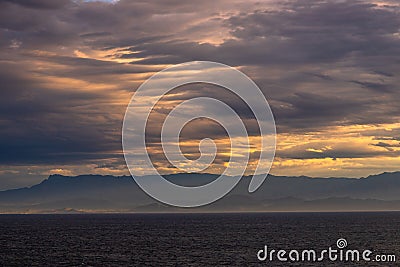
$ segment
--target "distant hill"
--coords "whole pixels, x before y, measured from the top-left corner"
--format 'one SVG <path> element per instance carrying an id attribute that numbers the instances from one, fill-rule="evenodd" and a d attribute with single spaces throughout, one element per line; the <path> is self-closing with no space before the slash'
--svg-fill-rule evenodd
<path id="1" fill-rule="evenodd" d="M 246 191 L 251 177 L 244 177 L 235 189 L 222 199 L 204 207 L 193 209 L 180 209 L 167 206 L 157 202 L 143 192 L 129 175 L 120 177 L 93 175 L 84 175 L 72 177 L 57 175 L 51 175 L 39 184 L 30 187 L 4 191 L 0 191 L 0 213 L 10 213 L 87 212 L 174 212 L 188 211 L 192 212 L 225 211 L 315 211 L 400 210 L 400 172 L 386 173 L 358 179 L 350 178 L 324 178 L 269 176 L 259 190 L 251 194 Z M 177 184 L 189 186 L 197 186 L 214 180 L 217 176 L 209 174 L 177 174 L 165 176 L 167 179 Z"/>

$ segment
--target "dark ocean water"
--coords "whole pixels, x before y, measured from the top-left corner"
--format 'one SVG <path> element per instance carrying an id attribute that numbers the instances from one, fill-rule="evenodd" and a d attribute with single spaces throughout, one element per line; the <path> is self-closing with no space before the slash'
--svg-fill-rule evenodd
<path id="1" fill-rule="evenodd" d="M 336 247 L 336 239 L 345 238 L 348 243 L 348 249 L 371 249 L 376 253 L 397 255 L 397 263 L 386 263 L 382 264 L 361 262 L 358 266 L 400 266 L 400 213 L 261 213 L 259 214 L 119 214 L 97 215 L 0 215 L 0 266 L 356 266 L 354 262 L 350 263 L 325 261 L 321 263 L 283 263 L 276 260 L 261 262 L 257 260 L 257 252 L 266 245 L 273 249 L 297 250 L 306 249 L 326 249 L 330 246 Z"/>

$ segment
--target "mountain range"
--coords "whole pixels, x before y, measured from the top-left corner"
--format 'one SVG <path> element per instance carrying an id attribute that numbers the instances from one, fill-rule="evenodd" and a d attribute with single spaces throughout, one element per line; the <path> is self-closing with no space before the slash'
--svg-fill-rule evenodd
<path id="1" fill-rule="evenodd" d="M 269 175 L 262 186 L 255 192 L 250 194 L 247 190 L 251 177 L 245 176 L 231 192 L 216 202 L 200 208 L 176 208 L 161 204 L 144 193 L 130 176 L 120 176 L 82 175 L 73 177 L 58 175 L 52 175 L 38 184 L 30 187 L 0 191 L 0 213 L 63 213 L 86 212 L 219 212 L 224 211 L 228 212 L 243 211 L 253 212 L 270 211 L 377 211 L 400 210 L 400 172 L 395 172 L 369 176 L 365 178 L 330 178 L 290 177 Z M 217 178 L 217 175 L 207 174 L 174 174 L 165 176 L 165 178 L 177 184 L 189 186 L 196 186 L 207 183 Z M 140 179 L 149 178 L 145 176 Z"/>

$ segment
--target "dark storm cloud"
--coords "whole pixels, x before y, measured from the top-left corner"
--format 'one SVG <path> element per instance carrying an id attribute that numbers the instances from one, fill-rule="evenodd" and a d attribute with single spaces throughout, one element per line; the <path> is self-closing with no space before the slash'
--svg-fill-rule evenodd
<path id="1" fill-rule="evenodd" d="M 386 92 L 390 92 L 391 88 L 392 89 L 396 89 L 392 87 L 392 88 L 388 85 L 383 83 L 363 82 L 359 81 L 351 81 L 351 82 L 359 85 L 365 88 L 380 92 L 384 93 Z"/>
<path id="2" fill-rule="evenodd" d="M 121 90 L 127 90 L 131 93 L 135 86 L 133 79 L 126 84 L 124 84 L 118 76 L 133 74 L 145 74 L 154 71 L 158 71 L 160 67 L 144 66 L 135 64 L 125 65 L 114 62 L 85 58 L 81 58 L 65 56 L 57 56 L 53 55 L 49 56 L 45 56 L 29 55 L 33 59 L 37 59 L 43 62 L 52 63 L 63 66 L 63 68 L 49 68 L 45 70 L 36 70 L 35 72 L 39 73 L 42 75 L 57 77 L 65 77 L 83 80 L 85 81 L 94 83 L 102 81 L 106 83 L 110 83 L 120 87 Z"/>
<path id="3" fill-rule="evenodd" d="M 249 41 L 251 45 L 256 40 L 264 40 L 267 50 L 265 55 L 274 54 L 269 52 L 277 51 L 281 61 L 286 59 L 291 63 L 331 62 L 339 60 L 358 52 L 363 55 L 367 56 L 388 54 L 399 49 L 397 39 L 389 34 L 397 33 L 400 20 L 396 10 L 388 10 L 376 9 L 374 5 L 358 1 L 294 1 L 286 5 L 286 9 L 278 12 L 258 11 L 250 15 L 246 14 L 230 18 L 227 22 L 234 28 L 232 31 L 233 35 L 241 40 Z M 269 57 L 265 57 L 266 62 Z"/>
<path id="4" fill-rule="evenodd" d="M 145 74 L 160 69 L 153 64 L 170 64 L 193 60 L 210 60 L 243 67 L 243 71 L 255 79 L 270 100 L 279 130 L 283 132 L 304 132 L 326 126 L 393 122 L 400 113 L 398 87 L 400 44 L 399 34 L 400 18 L 397 7 L 378 8 L 373 4 L 363 1 L 288 1 L 275 4 L 276 9 L 261 5 L 254 6 L 251 11 L 238 12 L 233 3 L 227 12 L 218 12 L 227 8 L 229 1 L 203 1 L 201 9 L 189 1 L 120 1 L 113 4 L 97 2 L 87 3 L 75 1 L 10 1 L 0 1 L 0 40 L 1 54 L 0 79 L 1 89 L 0 124 L 1 162 L 46 162 L 114 157 L 120 152 L 120 131 L 125 102 L 113 97 L 137 87 L 137 81 L 118 80 L 118 75 Z M 95 49 L 102 52 L 113 48 L 121 50 L 112 52 L 108 57 L 135 61 L 124 65 L 103 60 L 78 58 L 73 56 L 74 50 Z M 195 40 L 197 36 L 213 36 L 212 32 L 225 30 L 229 35 L 218 43 Z M 82 84 L 70 84 L 69 78 L 91 83 L 102 83 L 104 88 L 93 90 L 81 90 Z M 252 118 L 247 109 L 234 99 L 225 99 L 246 118 Z M 205 128 L 193 128 L 192 135 L 211 130 Z M 329 155 L 335 157 L 350 155 L 347 151 Z M 212 90 L 213 95 L 225 97 L 220 91 Z M 378 77 L 371 80 L 367 74 L 373 73 Z M 352 74 L 348 75 L 344 67 L 351 68 Z M 310 158 L 311 152 L 298 157 Z M 277 71 L 277 79 L 269 74 Z M 61 82 L 51 78 L 68 79 Z M 202 95 L 191 92 L 187 95 Z M 43 68 L 47 64 L 56 66 Z M 37 50 L 51 53 L 37 53 Z"/>
<path id="5" fill-rule="evenodd" d="M 378 8 L 376 5 L 363 1 L 290 1 L 285 3 L 279 11 L 263 10 L 235 15 L 225 20 L 225 26 L 231 29 L 231 34 L 236 38 L 227 40 L 218 46 L 206 43 L 200 44 L 187 40 L 173 40 L 148 44 L 140 44 L 133 46 L 131 50 L 140 51 L 136 56 L 146 58 L 139 62 L 145 64 L 177 63 L 192 60 L 214 60 L 233 65 L 257 66 L 268 74 L 268 69 L 281 69 L 282 80 L 272 82 L 262 77 L 256 81 L 268 95 L 277 118 L 277 122 L 281 129 L 293 130 L 292 126 L 299 128 L 316 128 L 321 126 L 356 123 L 360 124 L 393 122 L 393 118 L 400 114 L 397 102 L 399 98 L 398 89 L 398 76 L 391 74 L 399 72 L 400 39 L 398 33 L 400 26 L 400 17 L 397 7 Z M 306 73 L 291 81 L 287 79 L 285 70 L 294 71 L 309 67 L 318 67 L 326 71 L 336 70 L 346 72 L 345 67 L 353 67 L 354 76 L 350 79 L 344 76 L 332 77 L 323 73 L 311 73 L 320 81 L 316 81 Z M 305 94 L 299 93 L 299 86 L 313 82 L 313 87 Z M 364 78 L 369 72 L 381 76 L 372 81 Z M 284 88 L 284 93 L 280 95 L 279 88 Z M 276 105 L 275 100 L 286 105 Z M 337 90 L 337 96 L 331 96 Z M 331 88 L 336 83 L 337 87 Z"/>
<path id="6" fill-rule="evenodd" d="M 199 44 L 190 40 L 182 41 L 182 37 L 177 37 L 173 40 L 157 43 L 138 45 L 133 48 L 142 51 L 138 54 L 144 57 L 152 55 L 160 60 L 165 59 L 165 64 L 171 58 L 167 56 L 181 56 L 181 60 L 214 58 L 233 65 L 260 64 L 264 65 L 279 64 L 311 64 L 331 62 L 336 62 L 351 56 L 364 57 L 395 55 L 400 51 L 398 38 L 391 35 L 398 32 L 400 21 L 397 9 L 377 9 L 375 5 L 359 1 L 290 1 L 283 5 L 283 9 L 278 11 L 258 10 L 252 13 L 243 13 L 232 16 L 224 21 L 225 26 L 231 29 L 231 34 L 236 39 L 230 39 L 218 46 L 207 44 Z M 155 62 L 154 57 L 150 62 Z"/>
<path id="7" fill-rule="evenodd" d="M 289 105 L 276 105 L 273 109 L 275 113 L 276 120 L 281 127 L 281 131 L 296 131 L 301 132 L 304 130 L 318 130 L 318 128 L 325 126 L 353 124 L 347 118 L 351 114 L 359 114 L 368 111 L 371 104 L 375 100 L 362 101 L 358 101 L 357 105 L 353 105 L 353 100 L 342 97 L 332 97 L 321 95 L 305 93 L 296 93 L 292 96 L 288 96 L 285 101 Z"/>
<path id="8" fill-rule="evenodd" d="M 86 159 L 106 158 L 114 155 L 121 149 L 120 142 L 120 126 L 123 114 L 107 101 L 109 93 L 100 91 L 93 92 L 81 90 L 72 85 L 67 84 L 60 84 L 64 88 L 56 89 L 52 87 L 59 87 L 60 83 L 34 78 L 38 75 L 29 66 L 12 63 L 2 63 L 0 72 L 1 88 L 2 97 L 0 99 L 0 145 L 2 152 L 0 156 L 0 163 L 64 163 Z"/>
<path id="9" fill-rule="evenodd" d="M 399 142 L 398 144 L 391 144 L 384 142 L 380 142 L 376 144 L 373 144 L 373 145 L 378 147 L 382 147 L 388 150 L 389 151 L 395 151 L 394 148 L 396 148 L 400 147 L 400 146 Z"/>
<path id="10" fill-rule="evenodd" d="M 70 2 L 69 0 L 4 0 L 0 2 L 9 3 L 10 3 L 25 7 L 31 8 L 44 9 L 56 9 L 64 7 L 67 3 L 71 3 Z"/>

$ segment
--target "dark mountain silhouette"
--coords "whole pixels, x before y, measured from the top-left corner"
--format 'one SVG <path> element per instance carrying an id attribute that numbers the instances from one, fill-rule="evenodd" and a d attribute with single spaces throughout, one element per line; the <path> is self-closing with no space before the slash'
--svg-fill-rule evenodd
<path id="1" fill-rule="evenodd" d="M 40 183 L 31 187 L 4 191 L 0 191 L 0 213 L 71 212 L 178 212 L 187 211 L 191 212 L 220 211 L 339 211 L 362 210 L 400 210 L 400 172 L 386 173 L 358 179 L 350 178 L 322 178 L 269 176 L 259 190 L 251 194 L 246 191 L 251 177 L 243 177 L 237 187 L 222 199 L 212 204 L 196 209 L 181 209 L 172 207 L 159 203 L 144 193 L 137 185 L 130 176 L 123 176 L 119 177 L 94 175 L 84 175 L 72 177 L 57 175 L 52 175 Z M 197 186 L 214 180 L 217 176 L 209 174 L 177 174 L 164 176 L 169 180 L 177 184 L 189 186 Z M 141 177 L 145 179 L 149 177 Z"/>

